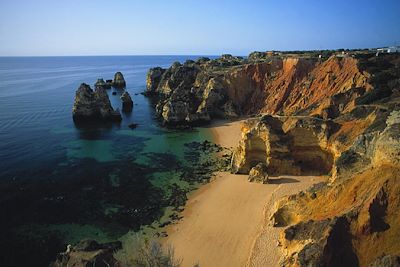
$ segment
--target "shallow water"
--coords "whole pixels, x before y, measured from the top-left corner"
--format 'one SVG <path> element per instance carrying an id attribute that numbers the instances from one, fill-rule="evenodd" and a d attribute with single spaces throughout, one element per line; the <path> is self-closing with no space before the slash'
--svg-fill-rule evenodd
<path id="1" fill-rule="evenodd" d="M 160 127 L 154 117 L 153 108 L 147 99 L 138 93 L 145 91 L 145 76 L 148 69 L 154 66 L 168 67 L 172 62 L 198 58 L 183 56 L 118 56 L 112 57 L 62 57 L 0 58 L 0 211 L 1 217 L 0 266 L 24 266 L 24 259 L 31 266 L 44 266 L 68 243 L 73 243 L 83 238 L 92 238 L 102 241 L 114 240 L 130 230 L 138 230 L 141 225 L 151 223 L 162 215 L 163 209 L 168 203 L 167 199 L 171 185 L 176 183 L 185 189 L 192 189 L 194 185 L 180 179 L 182 170 L 195 162 L 197 153 L 184 144 L 212 138 L 207 129 L 180 131 L 168 130 Z M 134 108 L 132 113 L 124 114 L 121 124 L 101 128 L 95 127 L 77 128 L 72 121 L 71 112 L 75 91 L 83 81 L 93 86 L 98 78 L 111 79 L 116 71 L 122 71 L 127 82 L 127 90 L 133 98 Z M 109 95 L 114 108 L 121 108 L 119 98 L 123 90 L 109 89 Z M 139 127 L 133 131 L 127 126 L 131 123 L 138 123 Z M 110 95 L 115 90 L 118 95 Z"/>

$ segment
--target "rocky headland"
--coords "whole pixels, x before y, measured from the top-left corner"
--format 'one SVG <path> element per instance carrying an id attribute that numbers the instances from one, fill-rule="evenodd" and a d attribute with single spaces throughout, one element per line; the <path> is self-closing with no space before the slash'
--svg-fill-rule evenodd
<path id="1" fill-rule="evenodd" d="M 317 54 L 253 53 L 246 59 L 226 55 L 214 60 L 203 58 L 196 61 L 187 61 L 183 64 L 175 63 L 168 69 L 156 68 L 149 70 L 147 77 L 147 95 L 155 97 L 157 114 L 165 125 L 197 124 L 211 121 L 215 118 L 253 117 L 242 125 L 242 137 L 232 157 L 231 169 L 233 173 L 250 174 L 249 180 L 264 183 L 274 182 L 274 177 L 285 175 L 303 176 L 308 175 L 329 177 L 327 182 L 318 184 L 307 190 L 280 199 L 268 213 L 265 224 L 282 229 L 279 241 L 283 254 L 280 262 L 284 266 L 379 266 L 386 266 L 384 262 L 395 262 L 400 254 L 400 246 L 396 239 L 399 235 L 400 179 L 400 58 L 399 54 L 376 55 L 367 51 L 353 51 L 323 56 Z"/>
<path id="2" fill-rule="evenodd" d="M 187 262 L 195 261 L 199 255 L 217 261 L 221 258 L 220 247 L 226 247 L 226 253 L 236 253 L 237 248 L 252 249 L 237 256 L 243 264 L 247 260 L 247 266 L 267 266 L 272 263 L 284 266 L 395 266 L 399 263 L 400 205 L 400 56 L 396 54 L 376 55 L 367 51 L 353 51 L 346 53 L 326 53 L 314 52 L 300 53 L 254 52 L 246 58 L 224 55 L 217 59 L 201 58 L 195 61 L 176 62 L 168 69 L 157 67 L 150 69 L 147 75 L 146 95 L 154 99 L 156 114 L 166 126 L 193 125 L 210 122 L 214 119 L 246 119 L 241 126 L 241 137 L 235 141 L 229 173 L 222 173 L 218 183 L 210 186 L 212 191 L 197 196 L 192 205 L 198 205 L 191 211 L 208 218 L 189 218 L 177 227 L 177 233 L 167 239 L 175 244 L 180 256 L 187 257 Z M 112 118 L 113 111 L 104 87 L 108 84 L 99 80 L 94 92 L 84 83 L 77 91 L 74 108 L 74 118 Z M 128 93 L 124 93 L 121 99 L 126 110 L 131 109 L 133 103 Z M 173 206 L 182 206 L 186 201 L 186 194 L 176 194 Z M 203 242 L 210 242 L 210 236 L 216 235 L 215 231 L 219 231 L 220 240 L 207 249 Z M 201 175 L 201 171 L 188 173 L 187 180 Z M 222 265 L 236 264 L 233 259 L 225 257 Z M 226 205 L 227 212 L 222 212 L 215 204 Z M 232 227 L 215 224 L 231 220 Z M 236 174 L 245 175 L 245 179 L 236 180 Z M 195 240 L 187 243 L 187 236 L 194 236 Z M 234 197 L 225 187 L 238 194 Z M 221 130 L 226 136 L 235 134 Z M 253 206 L 250 199 L 260 202 Z M 116 75 L 113 84 L 122 77 Z M 263 223 L 260 231 L 259 219 Z M 298 185 L 288 185 L 301 181 Z"/>
<path id="3" fill-rule="evenodd" d="M 326 59 L 314 57 L 268 55 L 253 53 L 247 59 L 225 55 L 217 59 L 200 58 L 196 61 L 187 60 L 183 65 L 177 62 L 167 69 L 157 67 L 149 70 L 147 77 L 147 89 L 146 94 L 158 97 L 156 108 L 157 114 L 165 124 L 194 124 L 209 121 L 214 118 L 232 118 L 263 113 L 292 115 L 311 114 L 325 119 L 336 117 L 340 112 L 350 110 L 354 105 L 354 100 L 362 95 L 368 95 L 372 88 L 370 81 L 371 72 L 365 71 L 361 64 L 369 59 L 348 56 L 340 56 L 333 55 Z"/>

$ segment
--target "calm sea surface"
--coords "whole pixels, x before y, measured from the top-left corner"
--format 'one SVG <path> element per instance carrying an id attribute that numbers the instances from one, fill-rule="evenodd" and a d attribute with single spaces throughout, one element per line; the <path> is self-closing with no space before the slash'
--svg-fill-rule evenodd
<path id="1" fill-rule="evenodd" d="M 168 130 L 160 127 L 154 117 L 153 108 L 148 99 L 139 94 L 145 90 L 146 71 L 151 67 L 158 66 L 167 67 L 174 62 L 198 58 L 186 56 L 112 56 L 108 57 L 38 57 L 0 58 L 0 251 L 0 266 L 44 266 L 68 243 L 73 243 L 83 238 L 92 238 L 102 241 L 115 240 L 130 230 L 138 231 L 140 225 L 149 224 L 160 217 L 168 201 L 171 185 L 176 182 L 182 188 L 190 189 L 194 185 L 180 180 L 179 170 L 191 165 L 197 154 L 187 144 L 194 141 L 203 141 L 211 137 L 208 131 L 204 129 L 181 131 Z M 111 79 L 116 71 L 122 71 L 127 83 L 127 90 L 133 98 L 134 108 L 132 113 L 124 114 L 121 124 L 101 128 L 97 127 L 77 128 L 72 121 L 71 111 L 76 90 L 83 81 L 93 86 L 98 78 Z M 121 90 L 109 89 L 109 95 L 114 108 L 120 108 Z M 132 130 L 127 126 L 131 123 L 139 123 L 138 129 Z M 110 95 L 115 90 L 118 95 Z"/>

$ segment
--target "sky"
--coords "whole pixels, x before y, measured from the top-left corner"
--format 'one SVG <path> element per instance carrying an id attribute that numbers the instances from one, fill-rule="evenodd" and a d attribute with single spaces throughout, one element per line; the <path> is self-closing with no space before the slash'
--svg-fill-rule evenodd
<path id="1" fill-rule="evenodd" d="M 226 53 L 237 55 L 246 55 L 253 51 L 282 50 L 302 50 L 352 48 L 368 48 L 395 45 L 400 45 L 400 0 L 263 0 L 222 1 L 214 0 L 88 0 L 0 0 L 0 56 L 55 56 L 78 55 L 218 55 Z"/>

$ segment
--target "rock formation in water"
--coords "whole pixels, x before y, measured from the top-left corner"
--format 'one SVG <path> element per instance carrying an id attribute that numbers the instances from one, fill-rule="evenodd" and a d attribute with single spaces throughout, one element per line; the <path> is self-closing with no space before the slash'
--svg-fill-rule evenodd
<path id="1" fill-rule="evenodd" d="M 169 69 L 155 68 L 149 70 L 147 77 L 147 95 L 157 95 L 159 99 L 156 109 L 157 113 L 166 124 L 188 124 L 209 121 L 211 117 L 237 117 L 235 110 L 227 99 L 223 92 L 222 75 L 226 68 L 239 65 L 243 62 L 243 58 L 234 57 L 230 55 L 225 55 L 216 60 L 211 60 L 207 58 L 200 58 L 196 61 L 189 60 L 182 64 L 175 62 Z"/>
<path id="2" fill-rule="evenodd" d="M 133 107 L 133 102 L 131 97 L 127 91 L 126 91 L 121 95 L 122 107 L 122 111 L 125 112 L 131 112 Z"/>
<path id="3" fill-rule="evenodd" d="M 111 88 L 111 84 L 106 82 L 101 78 L 97 80 L 94 86 L 95 88 L 96 90 L 96 88 L 109 89 Z"/>
<path id="4" fill-rule="evenodd" d="M 110 243 L 100 244 L 93 240 L 82 240 L 75 246 L 68 246 L 67 251 L 59 254 L 55 262 L 49 266 L 55 267 L 78 266 L 96 266 L 100 267 L 121 266 L 117 260 L 115 259 L 113 254 L 118 250 L 122 248 L 122 245 L 120 241 Z"/>
<path id="5" fill-rule="evenodd" d="M 123 75 L 121 72 L 116 72 L 114 76 L 113 82 L 112 86 L 116 88 L 121 89 L 126 87 L 126 83 Z"/>
<path id="6" fill-rule="evenodd" d="M 75 122 L 88 121 L 121 121 L 121 115 L 119 111 L 115 111 L 112 107 L 107 93 L 105 89 L 101 87 L 97 87 L 94 92 L 88 84 L 82 83 L 76 92 L 72 113 Z"/>

